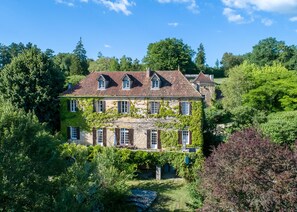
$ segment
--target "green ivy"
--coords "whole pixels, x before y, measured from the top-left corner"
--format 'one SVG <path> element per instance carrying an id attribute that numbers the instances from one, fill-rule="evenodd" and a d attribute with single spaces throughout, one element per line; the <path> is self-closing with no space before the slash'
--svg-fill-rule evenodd
<path id="1" fill-rule="evenodd" d="M 156 127 L 163 129 L 161 132 L 162 147 L 172 149 L 181 148 L 178 144 L 178 130 L 190 130 L 192 133 L 192 144 L 187 146 L 198 147 L 203 147 L 202 122 L 203 116 L 202 101 L 191 101 L 192 109 L 192 114 L 188 116 L 179 114 L 178 106 L 171 108 L 168 101 L 163 100 L 160 105 L 159 114 L 149 115 L 149 118 L 158 118 L 163 120 L 156 121 Z M 135 107 L 134 103 L 130 101 L 130 114 L 119 114 L 116 105 L 113 108 L 109 109 L 104 113 L 93 112 L 93 100 L 100 100 L 100 98 L 76 98 L 78 101 L 78 106 L 79 110 L 76 112 L 71 112 L 67 110 L 67 100 L 76 99 L 74 98 L 60 98 L 61 106 L 61 130 L 62 134 L 66 139 L 67 126 L 79 126 L 82 130 L 90 132 L 93 127 L 99 128 L 106 127 L 113 127 L 108 125 L 108 122 L 115 120 L 121 117 L 146 118 L 147 114 L 147 110 L 142 111 L 141 109 Z M 164 123 L 164 118 L 167 121 Z"/>

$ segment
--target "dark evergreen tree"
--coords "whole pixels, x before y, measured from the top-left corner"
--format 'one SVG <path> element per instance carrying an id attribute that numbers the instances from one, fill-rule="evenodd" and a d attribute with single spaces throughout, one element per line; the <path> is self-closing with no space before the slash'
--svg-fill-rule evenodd
<path id="1" fill-rule="evenodd" d="M 86 75 L 89 73 L 88 70 L 88 63 L 86 53 L 86 51 L 82 42 L 82 41 L 81 37 L 77 44 L 74 50 L 73 49 L 73 53 L 77 59 L 74 59 L 74 61 L 75 61 L 73 65 L 74 70 L 72 72 L 71 70 L 71 75 L 75 74 L 76 75 Z M 77 60 L 78 58 L 78 62 Z"/>
<path id="2" fill-rule="evenodd" d="M 198 69 L 198 71 L 204 71 L 206 67 L 206 56 L 204 47 L 202 43 L 201 42 L 198 48 L 198 51 L 195 59 L 195 63 Z"/>

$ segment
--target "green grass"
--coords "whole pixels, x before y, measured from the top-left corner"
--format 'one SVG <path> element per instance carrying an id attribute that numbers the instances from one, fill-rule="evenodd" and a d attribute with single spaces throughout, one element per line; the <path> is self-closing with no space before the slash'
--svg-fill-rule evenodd
<path id="1" fill-rule="evenodd" d="M 154 202 L 151 207 L 148 211 L 193 211 L 193 209 L 189 208 L 188 205 L 191 201 L 191 198 L 188 191 L 187 186 L 187 182 L 183 179 L 179 178 L 175 179 L 162 179 L 161 181 L 153 180 L 135 180 L 128 183 L 132 188 L 136 188 L 155 191 L 158 193 L 157 199 Z"/>
<path id="2" fill-rule="evenodd" d="M 215 83 L 219 84 L 223 84 L 222 83 L 226 78 L 227 80 L 226 76 L 225 78 L 214 78 Z"/>

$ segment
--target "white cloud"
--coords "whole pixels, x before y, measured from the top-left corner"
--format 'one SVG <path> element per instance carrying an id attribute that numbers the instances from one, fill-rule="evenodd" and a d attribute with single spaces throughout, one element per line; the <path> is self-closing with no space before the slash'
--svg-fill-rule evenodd
<path id="1" fill-rule="evenodd" d="M 234 22 L 240 24 L 240 23 L 244 23 L 244 19 L 241 15 L 236 13 L 236 11 L 230 8 L 224 8 L 223 15 L 225 15 L 227 18 L 229 22 Z"/>
<path id="2" fill-rule="evenodd" d="M 188 5 L 187 8 L 188 9 L 194 13 L 199 13 L 198 6 L 196 2 L 196 0 L 156 0 L 160 3 L 183 3 Z"/>
<path id="3" fill-rule="evenodd" d="M 297 16 L 293 16 L 295 17 L 291 17 L 289 20 L 292 22 L 296 22 L 297 20 Z"/>
<path id="4" fill-rule="evenodd" d="M 243 9 L 247 10 L 258 11 L 275 12 L 280 13 L 297 13 L 297 0 L 221 0 L 224 5 L 231 8 Z"/>
<path id="5" fill-rule="evenodd" d="M 274 22 L 270 19 L 264 18 L 260 21 L 266 26 L 271 26 L 273 23 Z"/>
<path id="6" fill-rule="evenodd" d="M 57 3 L 64 4 L 68 6 L 74 6 L 74 3 L 78 1 L 84 3 L 88 3 L 92 1 L 93 2 L 97 4 L 102 5 L 109 9 L 110 10 L 117 12 L 121 12 L 125 14 L 126 15 L 131 15 L 132 13 L 128 8 L 136 5 L 135 4 L 133 1 L 127 0 L 55 0 L 56 2 Z"/>
<path id="7" fill-rule="evenodd" d="M 176 27 L 180 24 L 176 22 L 171 22 L 173 23 L 168 23 L 169 26 Z"/>
<path id="8" fill-rule="evenodd" d="M 106 48 L 110 48 L 112 47 L 108 44 L 104 44 L 104 47 Z"/>

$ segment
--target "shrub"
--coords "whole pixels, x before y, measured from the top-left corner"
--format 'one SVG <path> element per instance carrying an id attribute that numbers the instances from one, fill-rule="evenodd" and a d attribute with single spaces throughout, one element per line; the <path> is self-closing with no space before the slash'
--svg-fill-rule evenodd
<path id="1" fill-rule="evenodd" d="M 206 211 L 266 211 L 293 210 L 297 208 L 297 154 L 287 147 L 271 143 L 267 139 L 263 139 L 259 133 L 253 129 L 248 129 L 241 132 L 234 133 L 230 138 L 227 143 L 219 145 L 218 147 L 206 161 L 204 170 L 198 174 L 201 178 L 200 188 L 205 196 L 205 200 L 203 208 Z"/>

